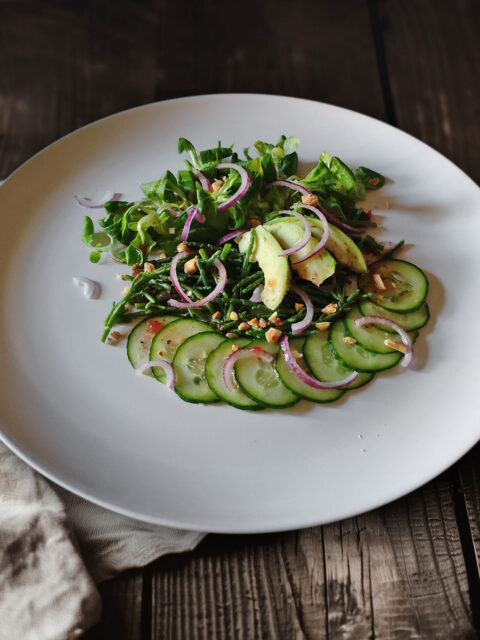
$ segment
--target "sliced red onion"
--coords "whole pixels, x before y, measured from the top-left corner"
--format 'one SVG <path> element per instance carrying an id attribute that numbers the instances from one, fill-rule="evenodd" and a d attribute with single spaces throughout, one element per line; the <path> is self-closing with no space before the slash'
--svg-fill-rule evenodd
<path id="1" fill-rule="evenodd" d="M 217 285 L 212 291 L 212 292 L 202 299 L 193 302 L 187 298 L 188 302 L 179 302 L 174 299 L 169 299 L 167 302 L 169 305 L 179 309 L 185 309 L 198 308 L 203 306 L 214 300 L 223 290 L 227 281 L 227 273 L 223 263 L 217 259 L 213 263 L 217 268 L 219 275 L 219 279 Z"/>
<path id="2" fill-rule="evenodd" d="M 312 195 L 311 191 L 301 185 L 289 180 L 277 180 L 268 184 L 266 188 L 270 188 L 276 186 L 281 186 L 290 188 L 297 191 L 303 195 Z"/>
<path id="3" fill-rule="evenodd" d="M 175 385 L 176 380 L 176 376 L 175 371 L 171 363 L 164 359 L 158 359 L 145 362 L 135 369 L 137 373 L 141 374 L 153 367 L 161 367 L 165 371 L 166 377 L 166 384 L 169 389 L 173 390 Z"/>
<path id="4" fill-rule="evenodd" d="M 362 235 L 366 233 L 366 228 L 357 228 L 349 225 L 341 221 L 338 217 L 333 214 L 329 212 L 324 208 L 319 205 L 318 206 L 330 222 L 339 228 L 349 233 L 359 234 Z"/>
<path id="5" fill-rule="evenodd" d="M 225 243 L 239 235 L 244 233 L 249 230 L 248 229 L 247 227 L 242 227 L 227 234 L 222 237 L 218 240 L 217 245 L 225 244 Z"/>
<path id="6" fill-rule="evenodd" d="M 178 279 L 177 272 L 176 270 L 178 261 L 183 258 L 191 255 L 191 251 L 182 251 L 184 252 L 177 253 L 172 259 L 170 266 L 170 277 L 173 285 L 179 296 L 186 302 L 191 303 L 191 300 L 186 294 L 183 290 Z"/>
<path id="7" fill-rule="evenodd" d="M 399 325 L 392 320 L 379 316 L 375 316 L 365 316 L 355 319 L 355 326 L 361 327 L 367 324 L 379 324 L 390 328 L 398 333 L 402 342 L 407 348 L 407 352 L 401 360 L 401 366 L 406 367 L 410 364 L 413 358 L 413 347 L 411 339 L 407 332 Z"/>
<path id="8" fill-rule="evenodd" d="M 117 201 L 121 199 L 122 195 L 121 193 L 116 193 L 108 192 L 104 197 L 102 202 L 96 202 L 89 198 L 84 196 L 74 195 L 74 197 L 80 205 L 89 208 L 100 208 L 104 207 L 105 203 L 111 201 Z"/>
<path id="9" fill-rule="evenodd" d="M 340 389 L 346 387 L 358 378 L 358 372 L 354 371 L 341 381 L 332 382 L 328 383 L 319 381 L 319 380 L 308 375 L 300 366 L 297 362 L 290 348 L 288 337 L 284 335 L 280 340 L 280 344 L 286 363 L 299 378 L 303 382 L 312 388 L 321 389 Z"/>
<path id="10" fill-rule="evenodd" d="M 206 175 L 201 172 L 200 170 L 196 169 L 193 173 L 200 183 L 203 189 L 209 192 L 213 191 L 212 190 L 212 187 L 210 182 Z"/>
<path id="11" fill-rule="evenodd" d="M 274 356 L 267 352 L 258 348 L 244 348 L 231 353 L 226 359 L 223 369 L 223 380 L 228 391 L 233 391 L 234 367 L 235 362 L 239 360 L 253 355 L 269 363 L 274 362 Z"/>
<path id="12" fill-rule="evenodd" d="M 226 162 L 227 163 L 221 163 L 216 165 L 216 169 L 234 169 L 240 174 L 241 180 L 240 186 L 236 193 L 224 202 L 218 205 L 218 212 L 225 211 L 238 202 L 242 196 L 246 193 L 250 185 L 251 180 L 247 171 L 238 164 Z"/>
<path id="13" fill-rule="evenodd" d="M 95 299 L 99 297 L 101 293 L 101 287 L 99 283 L 95 281 L 85 277 L 73 277 L 73 281 L 76 286 L 83 287 L 83 291 L 85 296 L 89 299 Z"/>
<path id="14" fill-rule="evenodd" d="M 304 248 L 311 238 L 311 227 L 307 219 L 301 214 L 293 210 L 282 210 L 278 213 L 292 215 L 298 219 L 303 223 L 304 229 L 304 234 L 301 240 L 297 244 L 278 253 L 278 256 L 281 257 L 288 256 L 299 251 Z"/>
<path id="15" fill-rule="evenodd" d="M 248 299 L 252 302 L 259 303 L 263 302 L 262 298 L 262 294 L 264 289 L 264 285 L 263 284 L 258 286 L 253 290 L 251 297 Z"/>
<path id="16" fill-rule="evenodd" d="M 297 334 L 302 332 L 307 329 L 310 325 L 312 321 L 314 313 L 314 307 L 312 302 L 310 298 L 305 291 L 296 285 L 291 285 L 291 290 L 301 297 L 305 305 L 306 312 L 304 317 L 302 320 L 291 325 L 292 333 Z"/>
<path id="17" fill-rule="evenodd" d="M 321 239 L 308 255 L 301 259 L 295 262 L 295 264 L 301 263 L 319 253 L 325 246 L 328 241 L 330 234 L 329 226 L 328 225 L 328 221 L 325 216 L 320 209 L 311 205 L 297 203 L 299 204 L 294 205 L 301 208 L 306 209 L 314 213 L 319 219 L 322 223 L 323 227 L 323 233 Z"/>
<path id="18" fill-rule="evenodd" d="M 196 207 L 192 207 L 189 212 L 183 229 L 181 235 L 181 241 L 185 242 L 188 238 L 189 233 L 191 224 L 193 220 L 196 216 L 198 210 Z"/>

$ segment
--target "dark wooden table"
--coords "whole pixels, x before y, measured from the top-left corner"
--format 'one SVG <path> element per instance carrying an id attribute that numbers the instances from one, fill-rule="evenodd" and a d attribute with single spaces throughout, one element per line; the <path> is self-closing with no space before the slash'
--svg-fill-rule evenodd
<path id="1" fill-rule="evenodd" d="M 478 181 L 480 177 L 480 3 L 476 0 L 321 0 L 235 2 L 135 0 L 0 0 L 0 179 L 4 177 L 35 152 L 75 128 L 120 110 L 153 101 L 194 94 L 224 92 L 263 92 L 305 97 L 350 108 L 389 122 L 431 144 Z M 85 637 L 93 639 L 252 639 L 475 638 L 480 628 L 480 446 L 429 484 L 393 503 L 369 513 L 337 523 L 295 532 L 250 536 L 209 536 L 193 553 L 164 558 L 141 570 L 130 571 L 100 587 L 104 602 L 103 621 Z"/>

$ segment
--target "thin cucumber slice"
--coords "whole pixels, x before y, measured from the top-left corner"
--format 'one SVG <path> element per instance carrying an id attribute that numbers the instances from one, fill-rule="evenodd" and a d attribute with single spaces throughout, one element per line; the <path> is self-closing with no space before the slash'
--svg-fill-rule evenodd
<path id="1" fill-rule="evenodd" d="M 325 382 L 341 381 L 355 370 L 348 366 L 337 358 L 330 347 L 328 340 L 328 331 L 319 331 L 321 332 L 308 337 L 305 342 L 303 350 L 304 357 L 307 365 L 315 377 Z M 359 372 L 358 378 L 344 389 L 346 390 L 358 388 L 368 383 L 375 375 L 369 372 Z"/>
<path id="2" fill-rule="evenodd" d="M 378 305 L 388 310 L 400 313 L 410 312 L 419 308 L 425 300 L 428 290 L 428 281 L 423 271 L 411 263 L 402 260 L 392 259 L 378 261 L 370 266 L 368 273 L 359 278 L 359 287 L 364 292 L 370 292 L 372 301 Z M 381 277 L 381 282 L 379 278 L 375 279 L 376 275 Z M 385 289 L 381 289 L 382 283 Z"/>
<path id="3" fill-rule="evenodd" d="M 149 360 L 162 359 L 172 362 L 176 351 L 180 344 L 194 334 L 207 331 L 213 331 L 207 323 L 192 319 L 178 319 L 164 327 L 154 338 L 151 345 Z M 159 367 L 152 367 L 152 372 L 156 379 L 164 383 L 166 378 L 164 370 Z"/>
<path id="4" fill-rule="evenodd" d="M 371 351 L 382 354 L 395 352 L 395 349 L 385 345 L 385 340 L 399 338 L 397 333 L 393 334 L 377 327 L 373 326 L 356 327 L 355 320 L 362 317 L 359 308 L 355 305 L 347 314 L 344 320 L 348 333 L 362 346 Z M 410 334 L 413 342 L 415 335 Z"/>
<path id="5" fill-rule="evenodd" d="M 176 316 L 168 315 L 160 315 L 146 318 L 136 325 L 130 333 L 127 342 L 127 356 L 133 368 L 137 368 L 149 360 L 151 344 L 157 332 L 151 330 L 154 322 L 165 325 L 178 319 Z M 151 375 L 150 371 L 145 374 Z"/>
<path id="6" fill-rule="evenodd" d="M 397 364 L 404 354 L 397 352 L 382 354 L 367 350 L 358 343 L 350 344 L 344 341 L 345 337 L 350 337 L 344 322 L 337 320 L 332 325 L 329 332 L 329 344 L 336 356 L 342 360 L 346 365 L 358 371 L 379 371 L 391 368 Z"/>
<path id="7" fill-rule="evenodd" d="M 425 302 L 416 310 L 403 313 L 396 313 L 385 309 L 368 300 L 363 300 L 358 304 L 362 315 L 374 315 L 384 317 L 395 322 L 407 331 L 412 331 L 422 328 L 428 321 L 430 316 L 427 303 Z M 395 333 L 394 330 L 384 327 L 383 330 L 387 332 Z"/>
<path id="8" fill-rule="evenodd" d="M 251 342 L 251 338 L 237 338 L 233 340 L 224 340 L 208 357 L 205 366 L 205 376 L 208 384 L 213 391 L 222 399 L 232 406 L 241 409 L 247 409 L 252 410 L 263 409 L 264 407 L 243 393 L 234 378 L 233 384 L 233 390 L 229 391 L 225 385 L 223 378 L 223 370 L 226 358 L 232 353 L 232 346 L 235 345 L 242 348 Z"/>
<path id="9" fill-rule="evenodd" d="M 224 341 L 224 337 L 220 334 L 210 331 L 194 334 L 185 340 L 176 351 L 173 360 L 173 364 L 176 375 L 175 391 L 184 401 L 196 403 L 210 403 L 218 401 L 219 397 L 208 385 L 205 375 L 205 364 L 210 353 Z"/>
<path id="10" fill-rule="evenodd" d="M 294 393 L 307 400 L 318 403 L 328 403 L 336 400 L 345 392 L 341 389 L 317 389 L 310 386 L 301 380 L 298 376 L 289 366 L 286 361 L 281 348 L 277 355 L 275 366 L 280 377 L 284 385 Z M 289 344 L 293 353 L 298 352 L 302 355 L 305 338 L 299 337 L 289 339 Z M 298 363 L 305 372 L 312 376 L 312 374 L 306 365 L 304 357 L 297 358 Z"/>
<path id="11" fill-rule="evenodd" d="M 260 359 L 253 353 L 251 357 L 238 360 L 235 365 L 235 376 L 238 383 L 244 393 L 257 402 L 271 408 L 282 408 L 292 406 L 298 401 L 299 397 L 288 389 L 282 382 L 276 371 L 275 366 Z M 274 343 L 270 344 L 265 340 L 260 339 L 250 342 L 248 346 L 251 347 L 258 346 L 275 357 L 279 349 L 279 343 Z"/>

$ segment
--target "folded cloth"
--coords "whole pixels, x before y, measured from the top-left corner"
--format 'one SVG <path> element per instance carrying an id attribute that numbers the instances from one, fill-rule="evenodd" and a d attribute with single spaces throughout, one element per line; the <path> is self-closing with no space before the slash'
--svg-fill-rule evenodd
<path id="1" fill-rule="evenodd" d="M 143 566 L 164 554 L 192 550 L 203 537 L 205 533 L 184 531 L 144 523 L 114 513 L 90 503 L 49 482 L 16 457 L 4 444 L 0 441 L 0 640 L 19 638 L 23 640 L 73 640 L 97 622 L 101 614 L 101 602 L 95 583 L 111 577 L 128 568 Z"/>

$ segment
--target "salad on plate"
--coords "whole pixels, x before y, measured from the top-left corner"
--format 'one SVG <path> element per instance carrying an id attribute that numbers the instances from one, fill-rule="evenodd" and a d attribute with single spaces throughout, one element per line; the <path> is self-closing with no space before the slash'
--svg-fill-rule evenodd
<path id="1" fill-rule="evenodd" d="M 106 210 L 98 232 L 90 215 L 85 218 L 82 240 L 91 248 L 90 261 L 99 262 L 104 253 L 131 269 L 116 276 L 125 283 L 121 300 L 112 304 L 101 340 L 115 343 L 121 336 L 114 326 L 139 320 L 127 339 L 127 358 L 137 371 L 156 378 L 189 402 L 210 403 L 222 400 L 239 409 L 285 408 L 302 398 L 317 403 L 331 402 L 370 381 L 376 373 L 399 364 L 405 367 L 413 360 L 413 342 L 430 317 L 426 299 L 429 282 L 420 268 L 395 256 L 403 244 L 380 243 L 368 232 L 376 226 L 371 212 L 356 205 L 364 199 L 367 190 L 380 189 L 386 181 L 381 174 L 361 166 L 354 171 L 338 158 L 323 151 L 317 164 L 303 177 L 298 176 L 298 138 L 282 136 L 276 144 L 258 141 L 240 157 L 232 147 L 217 146 L 199 153 L 187 139 L 179 138 L 178 151 L 189 154 L 183 169 L 142 185 L 143 199 L 134 202 L 122 200 L 118 193 L 100 205 L 85 197 L 75 196 L 81 206 Z M 89 297 L 98 296 L 98 283 L 77 277 Z"/>

